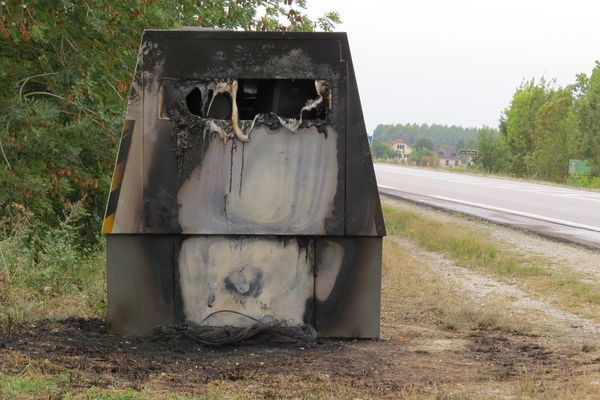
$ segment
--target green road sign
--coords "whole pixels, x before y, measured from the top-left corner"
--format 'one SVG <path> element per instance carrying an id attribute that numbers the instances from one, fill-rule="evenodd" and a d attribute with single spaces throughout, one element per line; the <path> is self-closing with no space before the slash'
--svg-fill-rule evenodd
<path id="1" fill-rule="evenodd" d="M 573 160 L 569 160 L 569 174 L 572 175 L 586 175 L 586 176 L 591 174 L 591 169 L 589 165 L 587 160 L 575 160 L 571 159 Z"/>

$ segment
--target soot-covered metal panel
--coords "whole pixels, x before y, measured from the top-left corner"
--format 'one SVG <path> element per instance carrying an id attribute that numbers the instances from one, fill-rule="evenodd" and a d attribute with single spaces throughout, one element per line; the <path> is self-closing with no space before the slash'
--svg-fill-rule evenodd
<path id="1" fill-rule="evenodd" d="M 143 333 L 166 322 L 245 326 L 253 319 L 275 317 L 291 325 L 311 325 L 321 336 L 377 337 L 379 333 L 381 238 L 385 231 L 346 34 L 266 33 L 182 30 L 144 32 L 103 228 L 108 237 L 109 323 L 119 332 Z"/>
<path id="2" fill-rule="evenodd" d="M 158 326 L 170 324 L 175 321 L 173 268 L 176 237 L 161 235 L 108 235 L 106 244 L 107 250 L 107 277 L 108 319 L 112 329 L 124 333 L 134 333 L 146 332 Z"/>
<path id="3" fill-rule="evenodd" d="M 381 239 L 376 237 L 353 237 L 339 238 L 317 238 L 315 248 L 316 257 L 315 300 L 315 324 L 320 335 L 324 337 L 378 337 L 380 330 L 381 257 Z"/>
<path id="4" fill-rule="evenodd" d="M 378 190 L 373 190 L 377 186 L 370 149 L 368 144 L 367 133 L 356 79 L 348 79 L 347 119 L 346 150 L 346 219 L 345 223 L 347 235 L 368 236 L 385 236 L 386 233 Z M 354 70 L 348 43 L 344 42 L 343 51 L 348 62 L 348 75 L 354 77 Z"/>
<path id="5" fill-rule="evenodd" d="M 229 150 L 229 179 L 239 178 L 245 189 L 241 195 L 252 196 L 258 194 L 261 188 L 258 181 L 243 185 L 247 175 L 254 173 L 254 161 L 247 152 L 259 159 L 274 153 L 285 159 L 289 154 L 281 154 L 281 141 L 293 140 L 298 129 L 312 129 L 322 137 L 298 141 L 322 145 L 328 150 L 320 164 L 335 164 L 337 171 L 326 170 L 327 175 L 337 172 L 337 179 L 321 181 L 330 186 L 322 189 L 328 193 L 334 192 L 333 199 L 315 208 L 315 201 L 307 194 L 276 205 L 289 214 L 303 209 L 315 213 L 312 220 L 326 215 L 327 224 L 308 224 L 309 230 L 296 230 L 297 234 L 325 234 L 344 235 L 345 153 L 345 125 L 346 91 L 345 61 L 340 58 L 340 42 L 332 39 L 326 45 L 316 46 L 308 40 L 275 41 L 276 45 L 265 47 L 265 41 L 242 35 L 240 39 L 221 39 L 216 51 L 214 38 L 202 32 L 188 32 L 182 37 L 179 32 L 149 32 L 143 56 L 144 182 L 144 232 L 161 233 L 215 233 L 244 234 L 251 230 L 266 234 L 285 234 L 286 227 L 265 223 L 254 225 L 245 221 L 229 223 L 224 229 L 215 230 L 213 226 L 193 225 L 192 220 L 187 221 L 185 228 L 180 225 L 180 212 L 194 198 L 181 194 L 182 187 L 202 174 L 199 170 L 215 170 L 224 162 L 204 153 Z M 294 83 L 311 78 L 315 98 L 306 98 L 291 116 L 282 115 L 281 104 L 286 97 L 294 97 L 293 89 L 281 95 L 281 100 L 265 112 L 243 116 L 240 107 L 246 93 L 243 83 L 254 82 L 259 95 L 264 90 L 271 99 L 280 93 L 260 83 L 274 78 L 280 82 L 292 77 Z M 210 208 L 223 210 L 227 215 L 233 213 L 260 214 L 263 205 L 254 201 L 244 203 L 245 210 L 228 207 L 233 198 L 229 190 L 212 193 Z M 293 153 L 287 163 L 304 162 L 298 178 L 305 170 L 319 166 L 310 164 L 312 153 L 300 153 L 302 148 L 287 144 L 285 152 Z M 200 109 L 207 110 L 206 115 L 195 115 L 188 104 L 180 101 L 195 90 L 199 93 Z M 312 120 L 303 106 L 312 101 L 324 112 Z M 284 186 L 272 186 L 267 193 L 273 199 L 288 193 Z M 275 163 L 269 167 L 273 170 L 287 166 Z M 243 158 L 245 162 L 231 163 L 234 157 Z M 249 60 L 239 54 L 257 54 Z M 213 112 L 221 105 L 224 113 Z M 270 134 L 260 140 L 266 130 Z M 229 135 L 236 139 L 231 145 Z M 300 186 L 303 182 L 289 182 Z M 187 48 L 182 43 L 191 44 Z"/>

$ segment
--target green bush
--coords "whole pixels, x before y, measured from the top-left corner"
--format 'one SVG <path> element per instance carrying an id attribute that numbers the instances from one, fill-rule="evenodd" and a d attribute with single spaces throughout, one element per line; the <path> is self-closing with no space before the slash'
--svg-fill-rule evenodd
<path id="1" fill-rule="evenodd" d="M 600 189 L 600 177 L 592 176 L 569 176 L 567 182 L 570 186 L 574 186 L 583 188 L 594 189 Z"/>
<path id="2" fill-rule="evenodd" d="M 0 324 L 4 325 L 44 317 L 65 317 L 76 313 L 81 316 L 103 316 L 105 309 L 105 284 L 104 245 L 102 240 L 92 247 L 82 249 L 78 238 L 83 227 L 81 221 L 85 219 L 86 211 L 81 202 L 72 205 L 57 227 L 40 227 L 30 212 L 21 207 L 13 206 L 10 216 L 2 219 L 2 226 L 10 228 L 0 232 Z"/>

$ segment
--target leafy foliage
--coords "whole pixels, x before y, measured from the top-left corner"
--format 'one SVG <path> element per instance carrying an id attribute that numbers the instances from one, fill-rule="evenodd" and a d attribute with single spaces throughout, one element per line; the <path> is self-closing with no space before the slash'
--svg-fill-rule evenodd
<path id="1" fill-rule="evenodd" d="M 578 140 L 580 139 L 578 122 L 574 107 L 574 99 L 571 91 L 564 89 L 552 93 L 546 103 L 538 110 L 534 132 L 534 148 L 531 160 L 531 166 L 537 177 L 547 180 L 559 182 L 565 182 L 568 172 L 569 159 L 575 157 Z"/>
<path id="2" fill-rule="evenodd" d="M 509 106 L 505 111 L 500 123 L 500 135 L 496 134 L 487 128 L 481 129 L 478 136 L 478 156 L 476 161 L 480 167 L 487 172 L 501 172 L 523 177 L 530 177 L 564 183 L 575 183 L 588 186 L 596 184 L 594 178 L 576 179 L 568 175 L 569 159 L 588 159 L 594 175 L 600 175 L 600 63 L 597 62 L 591 76 L 578 74 L 575 83 L 564 88 L 559 87 L 542 79 L 537 82 L 533 80 L 524 83 L 517 89 Z"/>
<path id="3" fill-rule="evenodd" d="M 313 22 L 305 14 L 305 0 L 127 0 L 118 2 L 54 0 L 24 2 L 11 0 L 0 2 L 0 108 L 4 111 L 0 116 L 0 216 L 10 214 L 16 207 L 28 210 L 39 227 L 58 227 L 72 205 L 80 201 L 84 209 L 81 233 L 85 243 L 95 243 L 105 203 L 127 96 L 143 28 L 175 28 L 188 25 L 244 30 L 311 31 L 317 29 L 330 30 L 340 21 L 338 13 L 332 12 Z"/>
<path id="4" fill-rule="evenodd" d="M 582 78 L 587 84 L 584 86 L 583 91 L 578 107 L 582 137 L 582 147 L 581 151 L 585 157 L 589 160 L 593 169 L 593 174 L 600 177 L 600 62 L 597 61 L 595 67 L 589 80 Z"/>
<path id="5" fill-rule="evenodd" d="M 66 317 L 76 313 L 81 316 L 98 316 L 103 314 L 106 308 L 105 295 L 105 284 L 104 251 L 102 242 L 83 250 L 79 244 L 81 222 L 86 213 L 82 202 L 75 202 L 67 211 L 66 217 L 55 227 L 42 226 L 40 220 L 35 220 L 33 214 L 22 206 L 10 208 L 10 215 L 0 218 L 0 223 L 7 231 L 0 234 L 0 329 L 14 323 L 18 324 L 31 319 L 46 317 Z"/>
<path id="6" fill-rule="evenodd" d="M 387 160 L 392 159 L 396 157 L 396 153 L 390 146 L 379 139 L 374 139 L 371 145 L 371 150 L 372 154 L 375 159 L 380 159 Z"/>
<path id="7" fill-rule="evenodd" d="M 564 88 L 544 79 L 526 81 L 517 88 L 509 105 L 504 111 L 497 130 L 486 126 L 480 129 L 441 125 L 413 124 L 378 125 L 374 133 L 374 144 L 390 143 L 396 139 L 402 139 L 414 148 L 409 160 L 418 165 L 436 165 L 436 159 L 426 151 L 449 146 L 458 150 L 476 148 L 478 153 L 473 161 L 479 169 L 489 173 L 500 173 L 589 187 L 597 187 L 600 174 L 600 61 L 596 63 L 591 75 L 578 74 L 574 83 Z M 589 160 L 593 177 L 569 177 L 569 159 Z M 374 158 L 386 158 L 377 156 L 373 147 Z M 378 154 L 384 152 L 383 148 L 378 150 Z"/>
<path id="8" fill-rule="evenodd" d="M 475 161 L 483 171 L 491 173 L 496 173 L 506 169 L 506 162 L 508 154 L 508 149 L 504 137 L 500 136 L 499 131 L 486 127 L 485 127 L 479 130 L 477 146 L 478 154 Z"/>
<path id="9" fill-rule="evenodd" d="M 422 148 L 417 148 L 412 152 L 410 156 L 410 160 L 419 166 L 438 166 L 438 158 L 436 153 L 431 149 L 427 147 L 420 147 Z"/>
<path id="10" fill-rule="evenodd" d="M 510 163 L 510 171 L 516 175 L 529 175 L 531 168 L 531 161 L 530 156 L 533 152 L 534 148 L 534 135 L 536 120 L 536 114 L 548 98 L 549 85 L 543 80 L 538 83 L 532 80 L 522 85 L 514 95 L 510 106 L 505 110 L 505 114 L 501 123 L 501 130 L 505 138 L 509 149 Z"/>
<path id="11" fill-rule="evenodd" d="M 415 145 L 415 149 L 420 150 L 421 150 L 425 149 L 434 150 L 434 146 L 433 142 L 429 139 L 426 138 L 422 138 L 418 140 Z"/>

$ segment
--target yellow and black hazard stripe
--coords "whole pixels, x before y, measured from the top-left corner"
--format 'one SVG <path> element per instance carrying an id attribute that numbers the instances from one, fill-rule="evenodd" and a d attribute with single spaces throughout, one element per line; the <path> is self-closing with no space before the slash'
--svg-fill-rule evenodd
<path id="1" fill-rule="evenodd" d="M 124 126 L 121 138 L 117 159 L 113 175 L 108 203 L 106 209 L 102 232 L 102 233 L 107 234 L 112 233 L 115 215 L 117 210 L 117 205 L 119 197 L 129 151 L 131 144 L 135 120 L 126 120 Z"/>

